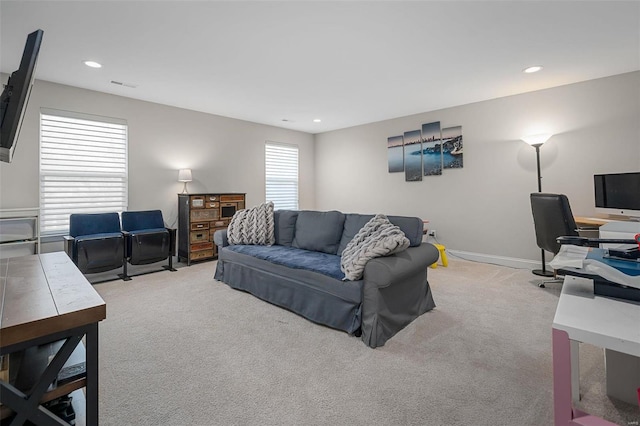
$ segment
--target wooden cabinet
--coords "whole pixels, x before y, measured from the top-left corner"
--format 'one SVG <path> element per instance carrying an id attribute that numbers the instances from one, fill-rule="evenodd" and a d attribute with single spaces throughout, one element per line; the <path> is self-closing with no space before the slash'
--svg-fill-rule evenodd
<path id="1" fill-rule="evenodd" d="M 245 194 L 237 193 L 211 193 L 209 194 L 179 194 L 178 255 L 178 261 L 185 261 L 189 266 L 191 261 L 210 260 L 218 257 L 213 239 L 215 231 L 226 228 L 235 212 L 245 208 Z"/>

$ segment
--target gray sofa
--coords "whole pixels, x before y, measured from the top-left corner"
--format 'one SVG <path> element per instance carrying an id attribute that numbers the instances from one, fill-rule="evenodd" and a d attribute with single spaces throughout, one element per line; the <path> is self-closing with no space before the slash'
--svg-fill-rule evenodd
<path id="1" fill-rule="evenodd" d="M 389 216 L 389 220 L 403 231 L 410 242 L 410 248 L 392 255 L 367 261 L 362 279 L 355 281 L 343 280 L 344 275 L 340 269 L 340 255 L 349 242 L 374 215 L 346 214 L 336 211 L 292 211 L 276 210 L 274 214 L 275 244 L 270 246 L 254 245 L 228 245 L 227 230 L 219 230 L 214 235 L 214 241 L 218 248 L 218 261 L 214 278 L 236 289 L 246 291 L 264 300 L 292 311 L 312 321 L 361 337 L 365 344 L 373 348 L 380 346 L 417 317 L 435 307 L 427 277 L 427 267 L 438 260 L 438 250 L 431 244 L 422 242 L 422 221 L 415 217 Z"/>

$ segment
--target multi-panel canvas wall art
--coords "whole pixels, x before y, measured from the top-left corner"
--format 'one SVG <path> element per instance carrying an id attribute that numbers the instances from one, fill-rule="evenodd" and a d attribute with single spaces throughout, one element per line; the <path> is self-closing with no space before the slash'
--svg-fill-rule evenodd
<path id="1" fill-rule="evenodd" d="M 444 168 L 463 168 L 463 145 L 462 126 L 456 126 L 442 129 L 443 165 Z"/>
<path id="2" fill-rule="evenodd" d="M 434 175 L 438 175 L 442 174 L 442 139 L 440 126 L 440 122 L 434 122 L 430 123 L 422 124 L 422 138 L 423 160 L 423 166 L 424 176 Z"/>
<path id="3" fill-rule="evenodd" d="M 421 130 L 415 130 L 413 131 L 404 132 L 404 157 L 405 179 L 407 182 L 416 181 L 422 181 L 422 151 Z"/>
<path id="4" fill-rule="evenodd" d="M 424 123 L 419 130 L 408 131 L 403 134 L 387 138 L 388 172 L 392 173 L 405 171 L 405 181 L 422 181 L 422 176 L 441 175 L 443 169 L 463 168 L 463 145 L 462 126 L 454 126 L 441 129 L 440 122 Z"/>
<path id="5" fill-rule="evenodd" d="M 394 136 L 389 138 L 388 139 L 388 169 L 390 173 L 397 172 L 404 172 L 404 155 L 403 136 Z"/>

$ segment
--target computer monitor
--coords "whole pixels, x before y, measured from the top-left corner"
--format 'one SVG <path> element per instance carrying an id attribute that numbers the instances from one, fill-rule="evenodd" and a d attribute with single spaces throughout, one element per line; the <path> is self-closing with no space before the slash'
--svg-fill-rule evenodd
<path id="1" fill-rule="evenodd" d="M 600 213 L 637 218 L 640 220 L 640 172 L 632 172 L 628 173 L 623 173 L 601 174 L 594 175 L 594 191 L 596 212 Z"/>

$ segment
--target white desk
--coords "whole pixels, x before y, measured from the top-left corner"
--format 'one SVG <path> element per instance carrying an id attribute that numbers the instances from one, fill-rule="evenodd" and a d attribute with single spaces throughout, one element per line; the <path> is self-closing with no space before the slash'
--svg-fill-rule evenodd
<path id="1" fill-rule="evenodd" d="M 640 222 L 630 222 L 612 221 L 599 228 L 599 238 L 618 239 L 629 239 L 633 240 L 636 234 L 640 233 Z M 616 244 L 601 244 L 601 248 L 629 248 L 634 247 L 634 245 Z"/>
<path id="2" fill-rule="evenodd" d="M 640 304 L 622 301 L 593 295 L 593 281 L 576 277 L 566 276 L 554 319 L 552 328 L 553 348 L 554 415 L 555 425 L 612 425 L 614 424 L 587 414 L 573 408 L 572 401 L 578 390 L 576 384 L 578 375 L 577 368 L 572 369 L 572 364 L 577 367 L 577 357 L 578 342 L 588 343 L 624 354 L 640 357 Z M 572 394 L 572 381 L 574 384 Z"/>

